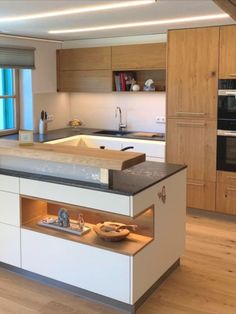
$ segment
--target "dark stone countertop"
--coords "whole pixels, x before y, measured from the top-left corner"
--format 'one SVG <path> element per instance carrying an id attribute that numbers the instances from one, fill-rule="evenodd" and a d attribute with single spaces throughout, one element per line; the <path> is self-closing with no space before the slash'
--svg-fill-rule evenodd
<path id="1" fill-rule="evenodd" d="M 128 169 L 121 171 L 113 171 L 113 182 L 112 186 L 108 186 L 101 184 L 92 183 L 62 178 L 23 172 L 11 170 L 3 169 L 0 168 L 0 174 L 7 175 L 48 182 L 78 187 L 88 189 L 96 190 L 130 196 L 134 195 L 161 181 L 186 168 L 186 166 L 171 164 L 147 161 L 132 167 Z"/>
<path id="2" fill-rule="evenodd" d="M 49 130 L 47 134 L 42 135 L 37 133 L 34 134 L 34 140 L 35 142 L 39 142 L 41 143 L 50 141 L 64 138 L 79 135 L 90 135 L 97 136 L 110 137 L 121 138 L 128 139 L 126 138 L 133 139 L 149 140 L 156 141 L 165 141 L 165 137 L 143 137 L 137 136 L 130 134 L 126 134 L 121 136 L 117 135 L 110 135 L 98 134 L 94 132 L 100 131 L 100 129 L 86 128 L 81 128 L 75 129 L 77 130 L 68 127 L 68 128 L 59 129 L 50 131 Z M 0 138 L 7 139 L 18 140 L 18 134 L 11 134 L 13 135 L 9 135 L 1 136 Z"/>

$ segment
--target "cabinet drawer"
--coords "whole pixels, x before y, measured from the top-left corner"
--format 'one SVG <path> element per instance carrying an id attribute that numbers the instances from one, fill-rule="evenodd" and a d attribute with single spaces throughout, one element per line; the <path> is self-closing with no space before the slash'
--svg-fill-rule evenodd
<path id="1" fill-rule="evenodd" d="M 16 193 L 19 193 L 19 178 L 13 177 L 12 176 L 0 175 L 0 190 L 5 191 Z"/>
<path id="2" fill-rule="evenodd" d="M 1 205 L 0 212 L 0 222 L 12 225 L 19 226 L 20 224 L 20 212 L 19 199 L 19 195 L 17 194 L 6 192 L 0 191 L 0 201 Z"/>
<path id="3" fill-rule="evenodd" d="M 57 238 L 23 229 L 21 230 L 22 247 L 22 268 L 47 277 L 102 295 L 130 304 L 130 257 L 85 245 Z"/>
<path id="4" fill-rule="evenodd" d="M 217 172 L 217 183 L 223 183 L 231 185 L 236 185 L 236 173 L 234 172 L 218 171 Z"/>
<path id="5" fill-rule="evenodd" d="M 229 214 L 236 215 L 236 184 L 234 185 L 232 185 L 220 182 L 217 182 L 217 186 L 216 203 L 216 211 L 219 212 Z"/>
<path id="6" fill-rule="evenodd" d="M 187 206 L 191 208 L 196 208 L 203 209 L 211 211 L 215 211 L 215 182 L 213 182 L 189 180 L 187 183 Z"/>
<path id="7" fill-rule="evenodd" d="M 66 186 L 52 183 L 42 182 L 26 179 L 21 179 L 20 193 L 24 195 L 66 203 L 80 206 L 92 208 L 105 211 L 110 212 L 126 215 L 130 215 L 130 197 L 116 194 L 86 189 L 69 186 Z"/>
<path id="8" fill-rule="evenodd" d="M 20 228 L 14 226 L 10 226 L 5 224 L 0 223 L 0 261 L 17 267 L 21 267 L 21 262 L 20 243 Z"/>
<path id="9" fill-rule="evenodd" d="M 128 146 L 132 146 L 135 148 L 130 151 L 137 152 L 141 152 L 146 154 L 146 156 L 150 157 L 165 158 L 165 142 L 158 141 L 138 140 L 126 140 L 122 142 L 122 147 Z"/>

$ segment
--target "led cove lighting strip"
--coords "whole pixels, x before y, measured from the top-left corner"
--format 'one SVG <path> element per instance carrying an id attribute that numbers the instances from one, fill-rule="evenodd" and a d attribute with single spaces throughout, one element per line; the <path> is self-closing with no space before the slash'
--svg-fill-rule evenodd
<path id="1" fill-rule="evenodd" d="M 143 26 L 161 25 L 188 22 L 201 21 L 205 20 L 220 19 L 227 18 L 230 16 L 227 14 L 214 14 L 216 15 L 211 15 L 201 16 L 182 18 L 153 21 L 140 22 L 123 24 L 118 24 L 103 26 L 96 27 L 82 28 L 73 29 L 61 30 L 51 30 L 47 33 L 54 34 L 77 33 L 105 30 L 120 29 L 125 28 L 129 28 Z"/>
<path id="2" fill-rule="evenodd" d="M 73 9 L 58 11 L 43 13 L 27 15 L 8 17 L 1 17 L 0 19 L 0 23 L 5 22 L 19 21 L 44 18 L 61 16 L 66 15 L 77 14 L 100 11 L 132 7 L 137 6 L 141 6 L 155 3 L 157 1 L 153 0 L 140 0 L 138 1 L 126 1 L 118 3 L 97 6 L 83 7 L 81 8 Z"/>

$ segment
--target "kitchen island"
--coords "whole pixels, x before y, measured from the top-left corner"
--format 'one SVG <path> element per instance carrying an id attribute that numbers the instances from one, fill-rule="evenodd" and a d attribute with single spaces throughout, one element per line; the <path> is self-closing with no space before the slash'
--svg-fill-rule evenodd
<path id="1" fill-rule="evenodd" d="M 1 250 L 0 255 L 1 265 L 28 276 L 33 276 L 39 279 L 68 289 L 83 295 L 123 309 L 132 313 L 145 299 L 166 277 L 172 271 L 179 265 L 179 260 L 185 248 L 186 170 L 183 166 L 152 162 L 142 162 L 136 165 L 130 165 L 123 170 L 112 169 L 112 181 L 108 184 L 90 182 L 39 173 L 17 169 L 3 168 L 0 160 L 0 199 L 2 204 L 0 214 L 0 240 Z M 46 216 L 55 217 L 60 208 L 66 209 L 70 214 L 71 219 L 75 219 L 79 214 L 83 214 L 85 225 L 92 229 L 86 234 L 81 236 L 46 228 L 37 224 Z M 137 230 L 131 232 L 122 242 L 108 242 L 100 239 L 93 230 L 94 226 L 103 221 L 109 221 L 138 226 Z M 121 156 L 130 156 L 128 152 L 115 152 Z M 0 157 L 6 156 L 7 152 L 1 151 Z"/>

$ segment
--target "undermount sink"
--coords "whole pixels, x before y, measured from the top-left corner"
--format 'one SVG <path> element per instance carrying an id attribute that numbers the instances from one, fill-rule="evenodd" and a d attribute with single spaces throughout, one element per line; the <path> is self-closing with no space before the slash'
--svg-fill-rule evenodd
<path id="1" fill-rule="evenodd" d="M 121 136 L 133 133 L 133 132 L 126 131 L 110 130 L 102 130 L 100 131 L 93 132 L 96 134 L 107 135 Z"/>

